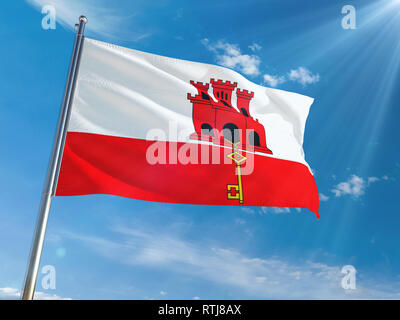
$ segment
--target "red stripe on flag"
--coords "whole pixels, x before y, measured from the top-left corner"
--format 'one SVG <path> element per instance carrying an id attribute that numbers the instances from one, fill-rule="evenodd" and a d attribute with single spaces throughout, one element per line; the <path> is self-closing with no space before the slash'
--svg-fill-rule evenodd
<path id="1" fill-rule="evenodd" d="M 236 167 L 234 163 L 224 164 L 224 159 L 229 149 L 221 152 L 219 164 L 179 164 L 150 164 L 146 158 L 146 150 L 155 142 L 140 139 L 126 138 L 86 133 L 68 132 L 63 157 L 56 194 L 58 196 L 69 196 L 93 194 L 108 194 L 150 201 L 192 204 L 291 207 L 308 208 L 319 217 L 318 211 L 319 203 L 317 187 L 313 176 L 304 164 L 260 155 L 254 155 L 254 169 L 251 175 L 242 175 L 243 195 L 243 203 L 239 204 L 238 200 L 227 199 L 227 184 L 237 184 Z M 168 145 L 179 150 L 185 143 L 175 142 Z M 211 155 L 218 146 L 211 145 L 207 147 Z"/>

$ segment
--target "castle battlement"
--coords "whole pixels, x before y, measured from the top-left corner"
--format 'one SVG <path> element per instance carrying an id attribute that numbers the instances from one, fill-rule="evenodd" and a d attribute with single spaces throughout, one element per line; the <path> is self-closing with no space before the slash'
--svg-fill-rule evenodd
<path id="1" fill-rule="evenodd" d="M 251 100 L 254 96 L 254 92 L 249 92 L 248 90 L 237 88 L 236 93 L 237 93 L 237 97 L 245 98 Z"/>
<path id="2" fill-rule="evenodd" d="M 228 88 L 232 87 L 232 91 L 237 85 L 237 82 L 231 83 L 233 82 L 228 81 L 218 80 L 217 81 L 213 78 L 211 78 L 210 81 L 213 87 L 224 87 Z"/>
<path id="3" fill-rule="evenodd" d="M 209 88 L 209 83 L 197 82 L 196 82 L 192 80 L 189 82 L 199 90 L 201 90 L 207 92 Z"/>

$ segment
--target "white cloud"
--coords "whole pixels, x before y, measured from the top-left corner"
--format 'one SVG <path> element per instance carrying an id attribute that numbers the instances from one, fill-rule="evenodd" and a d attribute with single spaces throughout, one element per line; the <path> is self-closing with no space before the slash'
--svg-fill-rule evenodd
<path id="1" fill-rule="evenodd" d="M 9 287 L 2 287 L 4 288 L 0 288 L 0 300 L 13 300 L 20 299 L 21 293 L 18 289 Z M 51 294 L 38 291 L 36 291 L 34 297 L 35 300 L 72 300 L 69 298 L 63 298 L 55 294 Z"/>
<path id="2" fill-rule="evenodd" d="M 279 214 L 280 213 L 290 213 L 290 208 L 284 207 L 274 207 L 272 208 L 271 208 L 274 212 L 275 213 Z"/>
<path id="3" fill-rule="evenodd" d="M 276 214 L 287 213 L 291 213 L 290 208 L 284 207 L 261 207 L 261 213 L 265 213 L 263 214 L 270 213 Z"/>
<path id="4" fill-rule="evenodd" d="M 284 76 L 278 76 L 274 75 L 264 74 L 263 77 L 264 83 L 268 84 L 270 86 L 275 87 L 280 84 L 284 83 L 286 80 Z"/>
<path id="5" fill-rule="evenodd" d="M 196 296 L 191 299 L 195 300 L 200 300 L 200 297 Z"/>
<path id="6" fill-rule="evenodd" d="M 298 82 L 304 86 L 310 84 L 312 84 L 318 82 L 320 78 L 319 74 L 313 74 L 311 71 L 304 67 L 300 67 L 296 69 L 292 69 L 289 73 L 288 76 L 291 81 Z"/>
<path id="7" fill-rule="evenodd" d="M 313 74 L 307 69 L 303 67 L 296 68 L 298 69 L 293 69 L 288 73 L 287 77 L 284 76 L 265 74 L 263 76 L 264 83 L 270 85 L 271 87 L 275 87 L 287 81 L 297 82 L 305 86 L 309 84 L 315 83 L 319 81 L 320 77 L 318 74 Z"/>
<path id="8" fill-rule="evenodd" d="M 376 182 L 381 180 L 377 177 L 372 176 L 365 179 L 353 174 L 347 181 L 337 184 L 331 191 L 336 197 L 340 197 L 344 195 L 351 195 L 357 198 L 361 196 L 365 193 L 366 188 L 375 182 Z M 381 178 L 386 181 L 385 176 Z M 320 193 L 320 198 L 323 202 L 322 198 Z"/>
<path id="9" fill-rule="evenodd" d="M 113 229 L 120 239 L 115 242 L 95 237 L 63 233 L 68 237 L 88 246 L 100 255 L 104 257 L 126 265 L 141 265 L 151 268 L 161 269 L 173 273 L 189 275 L 196 278 L 239 289 L 239 298 L 249 297 L 253 298 L 302 299 L 340 299 L 349 298 L 348 294 L 341 287 L 341 280 L 343 276 L 340 266 L 333 266 L 308 260 L 297 262 L 292 262 L 276 257 L 252 257 L 233 249 L 207 245 L 203 242 L 197 245 L 179 238 L 176 233 L 170 234 L 162 234 L 158 232 L 145 232 L 143 226 L 140 230 L 123 227 L 118 227 Z M 357 286 L 350 298 L 400 298 L 399 293 L 393 293 L 391 286 L 387 288 L 381 284 L 379 289 L 370 289 L 362 286 L 357 281 Z M 364 276 L 362 282 L 367 283 Z"/>
<path id="10" fill-rule="evenodd" d="M 112 6 L 112 3 L 101 0 L 88 0 L 84 1 L 78 0 L 25 0 L 35 8 L 40 11 L 44 5 L 52 5 L 56 10 L 56 21 L 64 27 L 73 31 L 80 15 L 84 15 L 89 19 L 86 28 L 87 32 L 109 38 L 117 38 L 121 40 L 136 41 L 149 36 L 151 32 L 137 32 L 141 26 L 135 26 L 135 29 L 131 24 L 135 21 L 133 18 L 136 14 L 125 15 L 119 10 Z"/>
<path id="11" fill-rule="evenodd" d="M 42 292 L 38 291 L 40 292 L 35 292 L 34 299 L 37 300 L 71 300 L 71 298 L 64 298 L 59 296 L 55 294 L 51 294 Z"/>
<path id="12" fill-rule="evenodd" d="M 368 177 L 368 184 L 378 181 L 379 181 L 379 178 L 375 177 Z"/>
<path id="13" fill-rule="evenodd" d="M 176 14 L 174 18 L 173 19 L 173 20 L 177 20 L 182 18 L 183 16 L 183 8 L 180 8 L 176 10 Z"/>
<path id="14" fill-rule="evenodd" d="M 160 295 L 164 296 L 168 294 L 167 293 L 166 291 L 160 291 Z"/>
<path id="15" fill-rule="evenodd" d="M 251 208 L 246 207 L 242 207 L 241 210 L 246 213 L 253 214 L 255 213 L 255 210 Z"/>
<path id="16" fill-rule="evenodd" d="M 2 287 L 4 288 L 0 288 L 0 300 L 4 300 L 19 299 L 20 297 L 20 293 L 18 289 L 7 287 Z"/>
<path id="17" fill-rule="evenodd" d="M 354 174 L 350 176 L 350 177 L 347 181 L 339 183 L 339 184 L 334 187 L 331 191 L 331 192 L 335 194 L 336 197 L 340 197 L 344 195 L 351 195 L 357 198 L 365 193 L 366 185 L 366 183 L 364 179 Z"/>
<path id="18" fill-rule="evenodd" d="M 255 280 L 257 283 L 263 283 L 268 279 L 265 277 L 256 277 Z"/>
<path id="19" fill-rule="evenodd" d="M 237 44 L 232 44 L 222 40 L 212 43 L 206 38 L 201 40 L 201 42 L 209 51 L 213 53 L 218 64 L 220 65 L 238 70 L 249 76 L 256 76 L 260 74 L 260 67 L 261 61 L 260 57 L 254 54 L 243 54 L 240 48 Z M 272 87 L 275 87 L 287 81 L 291 81 L 300 83 L 304 86 L 318 82 L 320 78 L 319 74 L 313 74 L 311 71 L 304 67 L 299 67 L 296 69 L 292 69 L 287 75 L 287 77 L 283 75 L 278 75 L 264 74 L 263 79 L 264 83 Z M 260 45 L 254 42 L 252 45 L 248 46 L 253 53 L 261 49 Z"/>
<path id="20" fill-rule="evenodd" d="M 246 224 L 246 221 L 243 219 L 238 218 L 236 219 L 235 220 L 235 224 L 238 225 L 242 225 Z"/>
<path id="21" fill-rule="evenodd" d="M 319 193 L 319 200 L 325 202 L 323 201 L 327 201 L 329 200 L 329 196 L 326 195 L 322 193 Z"/>
<path id="22" fill-rule="evenodd" d="M 259 57 L 255 55 L 242 54 L 240 49 L 238 45 L 229 43 L 222 40 L 212 43 L 207 39 L 203 39 L 201 42 L 209 51 L 214 53 L 217 63 L 223 66 L 239 70 L 245 74 L 251 76 L 256 76 L 260 74 L 259 67 L 261 61 Z"/>
<path id="23" fill-rule="evenodd" d="M 262 48 L 259 44 L 255 43 L 251 44 L 253 45 L 249 45 L 249 48 L 254 52 L 260 50 Z"/>

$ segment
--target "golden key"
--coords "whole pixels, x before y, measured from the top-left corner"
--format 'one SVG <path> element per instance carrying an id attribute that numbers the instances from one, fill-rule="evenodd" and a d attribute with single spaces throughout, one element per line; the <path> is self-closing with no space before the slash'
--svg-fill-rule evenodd
<path id="1" fill-rule="evenodd" d="M 233 143 L 227 139 L 224 139 L 231 144 L 232 144 L 232 151 L 234 151 L 230 154 L 226 156 L 233 160 L 236 164 L 238 183 L 236 184 L 227 184 L 227 195 L 228 199 L 237 200 L 241 203 L 243 203 L 243 191 L 242 186 L 241 167 L 241 163 L 248 159 L 237 151 L 236 150 L 238 146 L 241 142 Z"/>

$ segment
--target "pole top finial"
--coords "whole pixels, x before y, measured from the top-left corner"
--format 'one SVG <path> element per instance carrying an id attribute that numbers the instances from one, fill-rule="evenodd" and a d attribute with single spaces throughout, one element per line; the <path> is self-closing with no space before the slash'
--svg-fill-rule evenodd
<path id="1" fill-rule="evenodd" d="M 84 21 L 82 22 L 87 23 L 88 20 L 87 20 L 86 16 L 82 15 L 79 17 L 79 21 Z"/>

